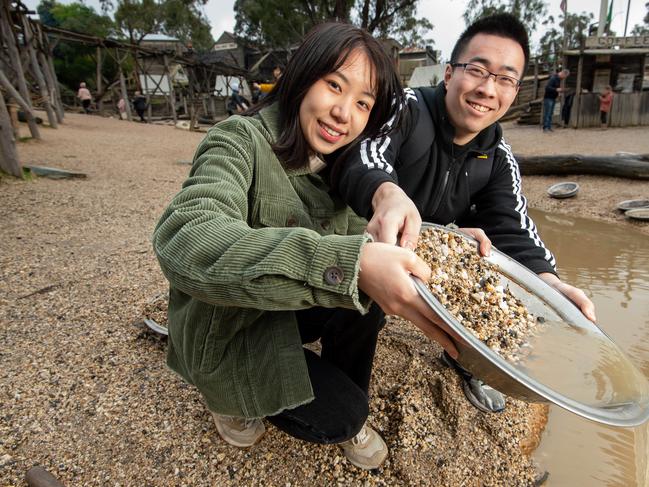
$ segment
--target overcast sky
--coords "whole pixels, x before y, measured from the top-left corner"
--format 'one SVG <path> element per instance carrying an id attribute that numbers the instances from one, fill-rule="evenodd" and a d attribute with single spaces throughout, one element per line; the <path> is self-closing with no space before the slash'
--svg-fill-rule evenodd
<path id="1" fill-rule="evenodd" d="M 441 50 L 443 59 L 447 59 L 455 42 L 465 27 L 462 17 L 467 0 L 420 0 L 419 4 L 418 15 L 427 17 L 434 26 L 431 37 L 435 40 L 435 48 Z M 224 30 L 232 33 L 235 24 L 233 8 L 234 0 L 209 0 L 203 10 L 211 23 L 213 36 L 216 40 Z M 628 28 L 629 33 L 635 24 L 641 23 L 646 11 L 645 4 L 648 0 L 614 0 L 612 28 L 618 35 L 623 35 L 628 3 L 630 3 Z M 598 20 L 600 0 L 567 0 L 569 13 L 592 12 Z M 550 12 L 557 18 L 560 12 L 559 8 L 560 0 L 549 0 Z M 538 42 L 543 32 L 543 26 L 540 26 L 533 38 L 533 42 Z M 28 7 L 34 9 L 40 0 L 23 0 Z M 99 11 L 99 0 L 85 0 L 86 4 L 93 6 Z M 70 4 L 72 0 L 58 0 Z"/>

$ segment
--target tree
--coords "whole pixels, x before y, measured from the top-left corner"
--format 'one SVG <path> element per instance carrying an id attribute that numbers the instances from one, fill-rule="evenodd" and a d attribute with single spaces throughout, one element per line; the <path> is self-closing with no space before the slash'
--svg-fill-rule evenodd
<path id="1" fill-rule="evenodd" d="M 547 13 L 547 4 L 545 0 L 469 0 L 464 15 L 465 22 L 468 26 L 480 18 L 499 13 L 511 13 L 522 21 L 528 28 L 530 33 L 535 31 L 539 22 Z"/>
<path id="2" fill-rule="evenodd" d="M 186 44 L 190 44 L 198 50 L 209 50 L 212 46 L 214 41 L 211 35 L 209 23 L 198 7 L 206 2 L 205 0 L 116 0 L 115 17 L 115 22 L 120 31 L 127 37 L 131 43 L 139 44 L 147 34 L 162 33 L 177 38 Z M 113 7 L 113 3 L 103 0 L 104 9 L 109 9 Z"/>
<path id="3" fill-rule="evenodd" d="M 162 23 L 161 6 L 154 0 L 121 0 L 117 2 L 117 7 L 114 16 L 116 25 L 128 38 L 131 43 L 135 44 L 139 44 L 146 35 L 161 32 Z"/>
<path id="4" fill-rule="evenodd" d="M 415 18 L 417 4 L 419 0 L 356 0 L 355 5 L 353 0 L 236 0 L 234 6 L 236 22 L 235 31 L 244 39 L 259 46 L 285 49 L 299 42 L 307 31 L 316 24 L 330 20 L 337 20 L 349 22 L 364 28 L 377 37 L 395 36 L 401 42 L 431 43 L 424 37 L 433 26 L 428 20 Z"/>
<path id="5" fill-rule="evenodd" d="M 649 35 L 649 1 L 645 5 L 647 12 L 643 20 L 644 25 L 640 24 L 636 24 L 632 30 L 630 35 L 638 36 L 642 36 Z"/>
<path id="6" fill-rule="evenodd" d="M 214 40 L 211 34 L 211 28 L 209 22 L 200 11 L 196 2 L 188 2 L 184 0 L 166 0 L 162 5 L 163 32 L 168 35 L 177 38 L 186 44 L 191 44 L 193 48 L 199 51 L 206 51 L 211 49 L 214 44 Z"/>
<path id="7" fill-rule="evenodd" d="M 558 64 L 561 51 L 563 50 L 564 36 L 564 26 L 567 26 L 567 40 L 566 48 L 579 48 L 587 35 L 589 25 L 593 19 L 593 13 L 582 12 L 581 14 L 574 14 L 568 13 L 559 23 L 557 28 L 554 16 L 549 16 L 543 23 L 544 26 L 550 26 L 549 30 L 545 32 L 541 39 L 538 54 L 544 61 L 550 64 Z"/>
<path id="8" fill-rule="evenodd" d="M 113 22 L 108 16 L 98 14 L 93 8 L 81 3 L 74 3 L 65 5 L 53 0 L 44 0 L 36 7 L 42 24 L 100 37 L 106 37 L 115 34 L 115 27 Z M 56 74 L 60 83 L 75 91 L 81 81 L 85 81 L 91 89 L 95 86 L 96 64 L 94 57 L 95 48 L 76 43 L 60 42 L 54 50 L 54 62 Z M 115 65 L 108 59 L 104 64 L 104 74 L 111 79 L 116 69 Z"/>

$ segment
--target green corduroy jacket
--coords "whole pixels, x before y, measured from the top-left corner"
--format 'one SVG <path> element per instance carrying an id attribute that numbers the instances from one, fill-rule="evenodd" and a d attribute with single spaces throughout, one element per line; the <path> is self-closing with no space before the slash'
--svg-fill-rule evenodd
<path id="1" fill-rule="evenodd" d="M 233 116 L 211 128 L 197 150 L 189 177 L 162 216 L 154 232 L 153 245 L 163 271 L 170 283 L 168 365 L 202 393 L 210 410 L 222 414 L 252 418 L 268 416 L 310 402 L 313 397 L 294 311 L 316 306 L 354 308 L 365 313 L 370 301 L 357 288 L 360 249 L 370 237 L 363 233 L 366 223 L 339 200 L 331 196 L 326 182 L 307 168 L 296 170 L 285 169 L 269 145 L 278 137 L 278 112 L 272 105 L 253 117 Z M 337 267 L 337 281 L 328 272 Z"/>

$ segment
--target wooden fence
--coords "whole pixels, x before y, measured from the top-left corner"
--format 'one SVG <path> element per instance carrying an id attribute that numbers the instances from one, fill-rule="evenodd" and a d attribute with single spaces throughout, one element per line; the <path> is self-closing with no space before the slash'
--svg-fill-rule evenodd
<path id="1" fill-rule="evenodd" d="M 615 94 L 613 103 L 609 117 L 609 126 L 614 127 L 634 126 L 643 125 L 649 125 L 649 91 L 642 92 Z M 594 92 L 580 95 L 580 99 L 573 104 L 571 115 L 571 119 L 573 127 L 581 128 L 590 127 L 597 127 L 601 126 L 598 95 Z"/>

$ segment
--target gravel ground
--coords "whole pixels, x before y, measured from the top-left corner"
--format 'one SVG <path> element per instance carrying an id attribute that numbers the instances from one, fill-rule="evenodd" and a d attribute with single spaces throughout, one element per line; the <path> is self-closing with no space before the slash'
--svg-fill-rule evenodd
<path id="1" fill-rule="evenodd" d="M 219 437 L 197 392 L 164 367 L 165 342 L 142 327 L 144 315 L 158 312 L 150 303 L 167 288 L 148 241 L 156 220 L 187 174 L 188 166 L 177 162 L 190 159 L 203 134 L 70 113 L 59 130 L 42 128 L 43 140 L 20 143 L 18 150 L 24 164 L 52 166 L 87 173 L 87 180 L 53 180 L 41 178 L 26 182 L 0 178 L 0 229 L 0 421 L 0 485 L 23 485 L 26 469 L 39 463 L 67 485 L 451 485 L 530 485 L 536 473 L 529 455 L 536 446 L 546 418 L 546 407 L 511 401 L 505 414 L 482 415 L 466 403 L 456 374 L 439 364 L 440 348 L 424 339 L 410 324 L 392 319 L 380 339 L 372 390 L 370 422 L 381 431 L 391 450 L 385 466 L 369 473 L 348 464 L 337 447 L 313 445 L 294 440 L 267 424 L 268 433 L 258 445 L 244 451 L 227 445 Z M 611 201 L 647 195 L 647 182 L 594 178 L 575 178 L 583 185 L 579 196 L 570 203 L 546 198 L 543 191 L 555 178 L 537 177 L 524 180 L 531 204 L 541 208 L 618 220 L 624 225 L 632 225 L 613 213 L 605 197 L 609 187 Z M 649 152 L 647 129 L 611 130 L 605 132 L 583 131 L 585 153 Z M 507 136 L 517 151 L 528 153 L 561 153 L 577 151 L 572 131 L 544 136 L 537 131 L 507 127 Z"/>
<path id="2" fill-rule="evenodd" d="M 531 207 L 546 211 L 603 220 L 619 224 L 621 228 L 633 228 L 649 235 L 649 223 L 636 220 L 627 219 L 622 212 L 615 210 L 618 202 L 631 199 L 649 199 L 649 180 L 641 180 L 583 175 L 571 175 L 567 176 L 528 176 L 523 178 L 523 191 Z M 576 130 L 570 129 L 557 129 L 552 133 L 542 133 L 541 128 L 528 126 L 518 126 L 513 123 L 504 124 L 505 136 L 515 153 L 529 155 L 575 154 L 598 155 L 610 155 L 619 152 L 627 152 L 645 154 L 649 154 L 649 127 L 644 127 Z M 580 187 L 579 193 L 574 197 L 566 199 L 551 199 L 546 193 L 547 188 L 556 183 L 563 181 L 576 181 Z"/>

